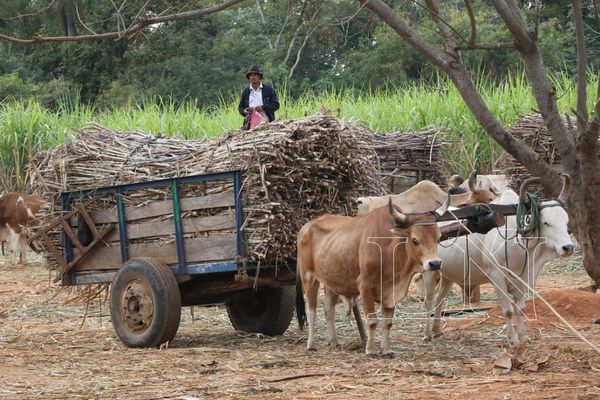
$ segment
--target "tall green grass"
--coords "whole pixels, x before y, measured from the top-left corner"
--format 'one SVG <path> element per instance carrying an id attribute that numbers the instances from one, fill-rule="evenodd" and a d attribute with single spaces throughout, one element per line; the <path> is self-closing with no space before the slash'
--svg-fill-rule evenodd
<path id="1" fill-rule="evenodd" d="M 150 133 L 192 139 L 214 137 L 239 128 L 242 120 L 237 111 L 237 101 L 222 101 L 218 107 L 207 108 L 193 102 L 179 103 L 150 99 L 142 104 L 133 104 L 120 108 L 101 110 L 71 102 L 55 111 L 49 111 L 34 101 L 23 103 L 8 103 L 0 105 L 0 175 L 7 190 L 26 190 L 27 176 L 24 167 L 30 154 L 59 145 L 72 138 L 76 130 L 91 121 L 118 131 L 142 130 Z M 446 150 L 446 167 L 450 173 L 466 173 L 474 167 L 483 172 L 491 170 L 500 153 L 500 149 L 476 122 L 454 86 L 441 76 L 433 85 L 420 84 L 372 93 L 362 93 L 355 90 L 342 90 L 330 89 L 318 94 L 309 93 L 298 99 L 291 99 L 283 90 L 280 94 L 281 109 L 277 112 L 277 118 L 296 118 L 314 114 L 324 109 L 340 116 L 366 125 L 380 133 L 417 130 L 431 126 L 447 128 L 445 139 L 450 143 Z M 484 81 L 476 83 L 483 99 L 504 126 L 510 127 L 519 115 L 530 112 L 536 105 L 524 74 L 516 74 L 499 85 Z M 564 74 L 553 79 L 561 112 L 567 112 L 576 105 L 575 84 Z M 597 76 L 591 75 L 588 100 L 591 110 L 594 100 Z"/>

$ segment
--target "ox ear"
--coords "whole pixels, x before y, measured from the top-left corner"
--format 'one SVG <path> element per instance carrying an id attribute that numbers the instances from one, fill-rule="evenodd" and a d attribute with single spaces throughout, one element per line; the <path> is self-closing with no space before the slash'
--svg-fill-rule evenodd
<path id="1" fill-rule="evenodd" d="M 560 203 L 566 206 L 566 203 L 570 194 L 572 185 L 572 181 L 570 175 L 569 175 L 565 173 L 561 173 L 560 176 L 563 180 L 563 185 L 560 193 L 557 199 Z"/>
<path id="2" fill-rule="evenodd" d="M 473 170 L 469 176 L 468 181 L 468 186 L 470 191 L 474 193 L 478 193 L 480 189 L 477 184 L 477 171 Z"/>
<path id="3" fill-rule="evenodd" d="M 536 183 L 540 183 L 541 179 L 538 177 L 532 177 L 523 181 L 519 190 L 519 195 L 520 201 L 526 204 L 530 203 L 529 202 L 529 198 L 527 194 L 527 190 L 529 186 Z"/>
<path id="4" fill-rule="evenodd" d="M 402 226 L 406 221 L 407 217 L 406 216 L 397 205 L 393 204 L 391 196 L 390 195 L 388 203 L 388 206 L 390 213 L 396 222 L 397 226 Z"/>
<path id="5" fill-rule="evenodd" d="M 438 218 L 442 216 L 447 211 L 449 206 L 450 206 L 451 200 L 451 199 L 450 195 L 448 195 L 445 203 L 435 210 L 435 213 Z"/>

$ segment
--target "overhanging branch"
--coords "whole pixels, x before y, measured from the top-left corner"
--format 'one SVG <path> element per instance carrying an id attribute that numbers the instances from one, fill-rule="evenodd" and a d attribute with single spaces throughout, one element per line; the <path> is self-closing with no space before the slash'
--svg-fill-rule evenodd
<path id="1" fill-rule="evenodd" d="M 457 50 L 487 50 L 510 49 L 516 49 L 514 42 L 501 42 L 499 43 L 491 43 L 487 44 L 483 43 L 479 44 L 475 44 L 475 43 L 457 47 Z"/>
<path id="2" fill-rule="evenodd" d="M 228 0 L 218 5 L 202 9 L 159 16 L 139 21 L 132 24 L 129 28 L 112 32 L 78 36 L 39 36 L 28 39 L 23 39 L 7 35 L 0 34 L 0 40 L 8 41 L 19 44 L 26 44 L 24 45 L 53 42 L 64 42 L 95 41 L 109 39 L 120 39 L 124 37 L 131 38 L 150 26 L 162 23 L 173 21 L 190 19 L 215 13 L 222 11 L 246 0 Z"/>

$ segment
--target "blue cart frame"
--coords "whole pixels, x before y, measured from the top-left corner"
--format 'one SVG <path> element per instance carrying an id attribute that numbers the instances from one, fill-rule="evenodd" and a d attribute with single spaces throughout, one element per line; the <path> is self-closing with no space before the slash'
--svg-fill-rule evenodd
<path id="1" fill-rule="evenodd" d="M 172 192 L 173 209 L 177 252 L 177 265 L 171 267 L 175 275 L 190 275 L 237 271 L 240 266 L 240 260 L 246 257 L 246 250 L 244 245 L 242 228 L 243 220 L 243 209 L 241 191 L 241 184 L 242 174 L 240 170 L 157 180 L 85 190 L 66 192 L 61 193 L 61 209 L 66 213 L 71 210 L 70 201 L 111 194 L 116 196 L 117 212 L 122 263 L 126 262 L 129 258 L 128 250 L 129 244 L 127 236 L 127 223 L 125 215 L 125 207 L 123 203 L 123 194 L 142 189 L 152 189 L 170 187 Z M 202 183 L 230 178 L 233 182 L 236 229 L 236 259 L 210 263 L 186 264 L 185 247 L 185 241 L 183 235 L 179 190 L 180 185 L 195 183 Z M 63 285 L 98 283 L 111 282 L 114 272 L 78 276 L 72 268 L 68 273 L 63 276 Z M 67 262 L 71 262 L 74 257 L 74 246 L 69 236 L 63 230 L 64 249 Z"/>

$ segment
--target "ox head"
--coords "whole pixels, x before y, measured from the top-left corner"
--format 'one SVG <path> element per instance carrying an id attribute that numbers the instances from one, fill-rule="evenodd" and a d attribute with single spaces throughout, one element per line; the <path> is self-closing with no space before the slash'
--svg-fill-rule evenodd
<path id="1" fill-rule="evenodd" d="M 462 176 L 458 175 L 454 175 L 449 179 L 448 184 L 448 193 L 449 195 L 453 195 L 467 193 L 467 189 L 460 186 L 464 183 L 464 179 Z"/>
<path id="2" fill-rule="evenodd" d="M 540 212 L 538 236 L 545 239 L 545 246 L 555 253 L 559 256 L 566 257 L 573 255 L 574 249 L 574 245 L 569 234 L 568 227 L 569 217 L 564 207 L 569 196 L 571 188 L 571 179 L 569 175 L 563 173 L 559 175 L 563 181 L 562 189 L 558 197 L 552 200 L 544 201 L 540 204 Z M 520 200 L 527 204 L 529 201 L 527 194 L 527 187 L 535 183 L 540 183 L 540 178 L 529 178 L 522 183 L 520 190 Z"/>
<path id="3" fill-rule="evenodd" d="M 474 169 L 470 175 L 468 181 L 468 186 L 471 193 L 471 204 L 482 203 L 487 204 L 496 199 L 497 195 L 493 189 L 491 184 L 484 187 L 480 181 L 479 183 L 477 177 L 477 173 Z"/>
<path id="4" fill-rule="evenodd" d="M 450 202 L 449 196 L 444 205 L 432 212 L 404 214 L 398 205 L 393 204 L 390 196 L 388 204 L 389 211 L 394 220 L 394 227 L 391 231 L 398 236 L 406 239 L 405 252 L 406 259 L 411 260 L 413 264 L 418 264 L 424 271 L 431 271 L 440 269 L 442 262 L 438 255 L 438 244 L 441 235 L 439 227 L 437 225 L 437 219 L 446 212 Z"/>

